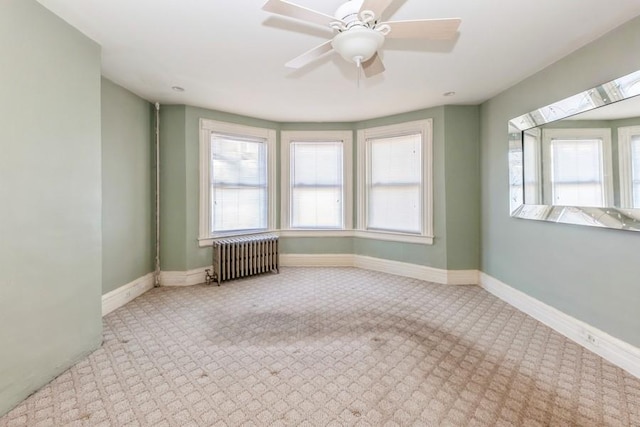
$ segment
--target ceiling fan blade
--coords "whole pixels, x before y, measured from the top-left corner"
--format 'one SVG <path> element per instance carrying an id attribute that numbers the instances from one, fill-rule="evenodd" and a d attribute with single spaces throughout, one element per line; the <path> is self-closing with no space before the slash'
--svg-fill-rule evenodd
<path id="1" fill-rule="evenodd" d="M 284 0 L 269 0 L 263 5 L 263 10 L 273 13 L 313 23 L 324 26 L 328 26 L 333 22 L 340 22 L 341 20 L 332 16 L 301 6 L 289 2 Z"/>
<path id="2" fill-rule="evenodd" d="M 461 19 L 455 18 L 449 19 L 431 19 L 403 21 L 395 21 L 385 22 L 379 25 L 388 25 L 391 30 L 386 36 L 388 38 L 404 38 L 440 40 L 446 40 L 454 38 L 461 22 Z"/>
<path id="3" fill-rule="evenodd" d="M 374 12 L 376 19 L 379 19 L 386 10 L 394 0 L 364 0 L 363 4 L 360 10 L 362 11 L 367 10 Z"/>
<path id="4" fill-rule="evenodd" d="M 306 52 L 290 61 L 285 64 L 286 67 L 291 68 L 297 69 L 303 67 L 319 58 L 325 54 L 333 50 L 333 48 L 331 44 L 331 40 L 330 40 Z"/>
<path id="5" fill-rule="evenodd" d="M 363 63 L 362 64 L 363 71 L 366 77 L 369 78 L 374 76 L 380 74 L 386 70 L 383 63 L 377 52 L 371 57 L 371 58 Z"/>

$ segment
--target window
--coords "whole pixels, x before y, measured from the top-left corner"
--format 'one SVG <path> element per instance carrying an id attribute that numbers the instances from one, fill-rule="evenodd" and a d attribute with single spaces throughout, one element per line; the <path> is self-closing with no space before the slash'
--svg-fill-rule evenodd
<path id="1" fill-rule="evenodd" d="M 283 131 L 281 136 L 282 144 L 282 192 L 281 197 L 282 203 L 281 216 L 282 228 L 286 230 L 311 230 L 316 232 L 322 230 L 339 230 L 350 229 L 352 221 L 351 170 L 352 158 L 351 154 L 352 132 L 332 131 Z"/>
<path id="2" fill-rule="evenodd" d="M 522 132 L 510 123 L 509 126 L 508 155 L 509 163 L 509 192 L 510 212 L 512 212 L 524 203 L 523 190 L 523 185 L 524 169 L 526 169 L 523 164 L 525 160 L 523 154 L 525 148 L 522 139 Z"/>
<path id="3" fill-rule="evenodd" d="M 524 159 L 523 179 L 524 183 L 524 203 L 537 205 L 541 204 L 541 180 L 540 176 L 541 166 L 541 147 L 540 143 L 541 137 L 539 128 L 534 128 L 523 132 L 522 148 Z"/>
<path id="4" fill-rule="evenodd" d="M 360 130 L 358 134 L 359 172 L 359 205 L 358 226 L 361 237 L 424 243 L 432 243 L 432 174 L 431 169 L 432 147 L 431 136 L 432 120 L 425 120 L 396 125 Z"/>
<path id="5" fill-rule="evenodd" d="M 618 147 L 619 155 L 621 208 L 640 208 L 640 126 L 631 126 L 618 129 Z"/>
<path id="6" fill-rule="evenodd" d="M 265 141 L 258 139 L 245 139 L 235 136 L 211 133 L 211 178 L 210 182 L 211 194 L 211 216 L 210 221 L 212 234 L 243 230 L 263 230 L 267 228 L 267 195 L 266 154 Z"/>
<path id="7" fill-rule="evenodd" d="M 636 208 L 640 208 L 640 135 L 634 135 L 631 141 L 631 162 L 631 182 L 633 203 L 632 206 Z"/>
<path id="8" fill-rule="evenodd" d="M 544 198 L 547 205 L 594 207 L 604 207 L 613 205 L 613 192 L 611 176 L 611 134 L 610 129 L 596 129 L 585 128 L 581 129 L 543 129 L 544 174 L 545 178 Z"/>
<path id="9" fill-rule="evenodd" d="M 274 228 L 274 175 L 273 149 L 275 142 L 275 131 L 201 119 L 200 157 L 200 244 L 209 244 L 211 239 L 224 236 L 267 231 Z"/>

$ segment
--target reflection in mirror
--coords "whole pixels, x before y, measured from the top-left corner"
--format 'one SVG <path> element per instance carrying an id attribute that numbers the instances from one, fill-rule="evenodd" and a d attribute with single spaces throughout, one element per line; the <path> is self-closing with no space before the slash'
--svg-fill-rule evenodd
<path id="1" fill-rule="evenodd" d="M 618 140 L 620 179 L 620 205 L 624 208 L 640 208 L 640 124 L 619 129 Z"/>
<path id="2" fill-rule="evenodd" d="M 510 200 L 512 216 L 523 218 L 640 231 L 640 96 L 640 75 L 639 71 L 511 120 L 509 126 Z"/>
<path id="3" fill-rule="evenodd" d="M 523 132 L 524 158 L 525 204 L 543 204 L 559 206 L 600 207 L 614 206 L 611 149 L 611 130 L 607 128 L 584 128 L 577 124 L 570 128 L 562 129 L 541 127 Z"/>

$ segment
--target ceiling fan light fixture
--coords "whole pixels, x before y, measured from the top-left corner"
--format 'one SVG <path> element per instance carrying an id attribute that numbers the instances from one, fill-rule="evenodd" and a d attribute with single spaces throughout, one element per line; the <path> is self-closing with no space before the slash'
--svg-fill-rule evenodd
<path id="1" fill-rule="evenodd" d="M 332 42 L 332 48 L 336 51 L 346 60 L 358 64 L 366 61 L 372 57 L 378 50 L 383 45 L 385 37 L 382 33 L 376 30 L 365 27 L 355 27 L 342 32 L 335 36 Z"/>
<path id="2" fill-rule="evenodd" d="M 437 19 L 424 19 L 397 21 L 382 21 L 381 18 L 395 0 L 347 0 L 338 8 L 333 16 L 296 4 L 288 0 L 268 0 L 262 8 L 269 12 L 331 28 L 336 32 L 333 38 L 298 56 L 284 65 L 290 68 L 299 69 L 333 51 L 337 52 L 345 60 L 356 64 L 366 77 L 372 77 L 384 72 L 385 68 L 378 53 L 384 43 L 385 38 L 405 39 L 450 40 L 456 36 L 461 20 L 457 18 Z"/>

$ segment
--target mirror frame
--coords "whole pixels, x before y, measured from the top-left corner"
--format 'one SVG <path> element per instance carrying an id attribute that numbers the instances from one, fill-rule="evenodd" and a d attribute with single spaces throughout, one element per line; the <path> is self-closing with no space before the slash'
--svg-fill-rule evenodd
<path id="1" fill-rule="evenodd" d="M 635 72 L 611 81 L 512 119 L 508 122 L 509 148 L 509 181 L 510 213 L 512 217 L 526 219 L 568 224 L 591 226 L 633 231 L 640 231 L 640 209 L 633 209 L 610 207 L 605 208 L 527 204 L 524 198 L 524 165 L 523 152 L 524 132 L 537 127 L 630 98 L 640 94 L 640 84 L 633 85 L 632 90 L 625 90 L 620 82 L 640 81 L 640 71 Z"/>

